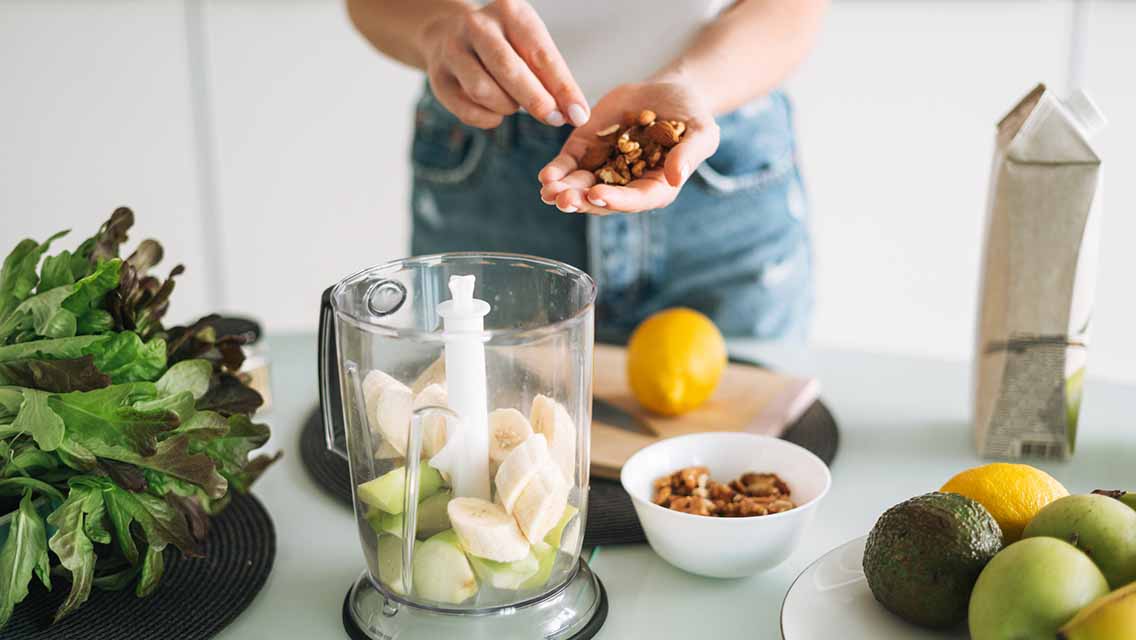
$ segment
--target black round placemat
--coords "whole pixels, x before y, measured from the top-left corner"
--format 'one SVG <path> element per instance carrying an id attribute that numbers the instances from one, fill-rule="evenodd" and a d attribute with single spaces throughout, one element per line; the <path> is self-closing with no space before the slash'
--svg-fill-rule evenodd
<path id="1" fill-rule="evenodd" d="M 600 593 L 600 600 L 596 612 L 586 626 L 577 633 L 566 640 L 589 640 L 597 634 L 606 620 L 609 609 L 608 595 L 602 582 L 597 575 L 596 577 Z M 342 612 L 342 620 L 346 633 L 351 640 L 372 640 L 358 625 L 350 613 L 350 603 L 351 593 L 350 588 L 345 597 Z"/>
<path id="2" fill-rule="evenodd" d="M 645 542 L 646 538 L 635 514 L 630 498 L 618 481 L 592 477 L 590 487 L 584 545 L 603 545 Z M 308 418 L 301 432 L 300 449 L 303 465 L 318 485 L 346 505 L 351 506 L 351 489 L 347 461 L 326 450 L 321 414 L 317 408 Z M 834 417 L 822 401 L 817 400 L 781 437 L 809 449 L 830 466 L 838 449 L 839 433 Z"/>
<path id="3" fill-rule="evenodd" d="M 276 544 L 273 522 L 262 504 L 254 496 L 237 494 L 224 512 L 211 520 L 205 558 L 184 558 L 173 549 L 166 552 L 166 571 L 156 592 L 147 598 L 137 598 L 131 588 L 120 591 L 92 590 L 89 600 L 76 611 L 55 625 L 51 624 L 52 615 L 68 594 L 69 583 L 60 576 L 52 576 L 54 590 L 49 592 L 36 579 L 27 599 L 16 605 L 13 616 L 0 635 L 5 640 L 199 640 L 211 638 L 233 620 L 248 606 L 264 584 L 273 566 Z"/>

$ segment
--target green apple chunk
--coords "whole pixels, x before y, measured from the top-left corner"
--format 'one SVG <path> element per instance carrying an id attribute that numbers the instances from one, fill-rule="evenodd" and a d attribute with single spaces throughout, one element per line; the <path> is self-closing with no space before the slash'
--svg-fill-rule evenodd
<path id="1" fill-rule="evenodd" d="M 540 567 L 537 557 L 531 551 L 528 555 L 520 560 L 509 562 L 498 562 L 471 555 L 468 558 L 476 574 L 483 584 L 487 583 L 498 589 L 516 590 L 537 573 Z"/>
<path id="2" fill-rule="evenodd" d="M 983 569 L 971 593 L 968 622 L 972 640 L 1055 639 L 1058 630 L 1082 608 L 1110 591 L 1105 577 L 1087 556 L 1075 547 L 1059 539 L 1047 537 L 1034 537 L 1023 539 L 1003 549 Z"/>
<path id="3" fill-rule="evenodd" d="M 406 467 L 398 467 L 383 475 L 370 481 L 360 484 L 357 488 L 358 499 L 364 503 L 390 514 L 400 514 L 403 510 L 403 502 L 406 485 Z M 442 488 L 443 481 L 441 474 L 425 462 L 421 462 L 419 468 L 419 502 L 435 494 Z"/>
<path id="4" fill-rule="evenodd" d="M 561 518 L 558 523 L 554 526 L 544 538 L 544 542 L 555 548 L 561 548 L 563 534 L 569 523 L 577 513 L 578 509 L 570 504 L 568 504 L 565 509 Z M 574 536 L 568 540 L 564 540 L 565 543 L 574 542 Z M 577 526 L 573 531 L 578 530 Z"/>
<path id="5" fill-rule="evenodd" d="M 549 579 L 558 554 L 557 547 L 544 542 L 537 542 L 532 547 L 532 554 L 537 559 L 538 565 L 538 570 L 526 581 L 520 585 L 520 589 L 529 589 L 538 588 L 544 585 Z"/>
<path id="6" fill-rule="evenodd" d="M 403 589 L 402 576 L 403 559 L 402 554 L 402 539 L 389 535 L 379 535 L 377 549 L 377 558 L 380 581 L 398 594 L 407 595 Z M 415 546 L 416 552 L 421 543 L 416 541 Z"/>
<path id="7" fill-rule="evenodd" d="M 416 594 L 424 598 L 448 604 L 458 604 L 475 595 L 478 590 L 478 584 L 473 570 L 452 528 L 435 535 L 416 546 L 413 561 L 413 585 Z"/>
<path id="8" fill-rule="evenodd" d="M 1047 536 L 1064 540 L 1071 543 L 1090 557 L 1107 579 L 1111 588 L 1117 589 L 1136 580 L 1136 511 L 1116 500 L 1100 495 L 1072 495 L 1057 500 L 1044 507 L 1030 522 L 1024 531 L 1025 538 Z"/>
<path id="9" fill-rule="evenodd" d="M 446 507 L 453 494 L 448 491 L 443 491 L 427 498 L 420 502 L 417 514 L 416 536 L 420 539 L 426 539 L 451 527 Z M 378 534 L 388 534 L 400 537 L 403 535 L 403 527 L 405 514 L 391 514 L 378 510 L 374 510 L 368 514 L 367 518 L 373 530 Z"/>

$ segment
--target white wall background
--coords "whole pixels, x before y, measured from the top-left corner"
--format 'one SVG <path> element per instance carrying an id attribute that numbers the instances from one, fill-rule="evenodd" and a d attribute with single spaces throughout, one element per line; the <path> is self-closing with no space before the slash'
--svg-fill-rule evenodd
<path id="1" fill-rule="evenodd" d="M 418 74 L 380 58 L 353 31 L 338 0 L 184 0 L 90 1 L 0 0 L 0 246 L 69 226 L 88 234 L 118 204 L 130 204 L 139 215 L 138 233 L 163 239 L 170 260 L 191 267 L 180 283 L 172 315 L 181 320 L 215 308 L 254 313 L 274 332 L 314 329 L 318 294 L 348 271 L 407 254 L 407 149 Z M 1136 101 L 1136 3 L 1083 0 L 994 2 L 844 0 L 835 3 L 818 49 L 792 82 L 818 252 L 818 308 L 813 336 L 817 345 L 970 358 L 985 191 L 995 121 L 1040 79 L 1061 90 L 1080 84 L 1092 93 L 1113 122 L 1099 142 L 1106 169 L 1106 215 L 1091 370 L 1099 375 L 1136 382 L 1135 301 L 1130 282 L 1136 263 L 1129 241 L 1136 233 Z"/>

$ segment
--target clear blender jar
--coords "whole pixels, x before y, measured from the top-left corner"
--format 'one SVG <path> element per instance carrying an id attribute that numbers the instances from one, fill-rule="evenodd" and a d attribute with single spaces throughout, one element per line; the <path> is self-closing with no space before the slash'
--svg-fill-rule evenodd
<path id="1" fill-rule="evenodd" d="M 459 253 L 405 259 L 374 267 L 346 278 L 324 293 L 320 325 L 321 400 L 329 447 L 349 461 L 356 519 L 367 568 L 350 592 L 344 611 L 364 633 L 373 638 L 435 638 L 483 631 L 487 637 L 590 637 L 602 622 L 603 588 L 580 557 L 587 507 L 595 283 L 583 272 L 558 262 L 520 255 Z"/>

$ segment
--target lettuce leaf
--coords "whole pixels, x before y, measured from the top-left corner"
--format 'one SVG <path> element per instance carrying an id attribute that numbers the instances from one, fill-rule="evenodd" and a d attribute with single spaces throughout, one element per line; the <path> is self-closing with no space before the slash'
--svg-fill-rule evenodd
<path id="1" fill-rule="evenodd" d="M 64 393 L 74 391 L 88 391 L 109 386 L 112 380 L 96 367 L 92 355 L 76 358 L 55 360 L 37 359 L 25 359 L 0 362 L 0 385 L 10 385 L 32 388 L 55 393 Z"/>
<path id="2" fill-rule="evenodd" d="M 69 231 L 62 231 L 49 238 L 42 244 L 30 239 L 22 240 L 6 258 L 0 270 L 0 327 L 14 309 L 29 296 L 39 281 L 36 268 L 42 255 L 47 251 L 53 241 L 67 234 Z"/>
<path id="3" fill-rule="evenodd" d="M 54 620 L 57 622 L 80 606 L 89 596 L 93 580 L 96 558 L 94 542 L 108 543 L 111 535 L 101 524 L 105 513 L 105 507 L 95 479 L 85 476 L 79 476 L 69 481 L 70 490 L 67 499 L 47 519 L 47 523 L 57 529 L 47 544 L 59 559 L 61 564 L 71 575 L 71 588 L 67 598 L 57 611 Z"/>
<path id="4" fill-rule="evenodd" d="M 22 601 L 28 594 L 28 587 L 34 572 L 47 588 L 51 589 L 45 524 L 32 502 L 32 490 L 26 490 L 8 529 L 7 539 L 0 551 L 0 628 L 8 621 L 16 604 Z"/>

